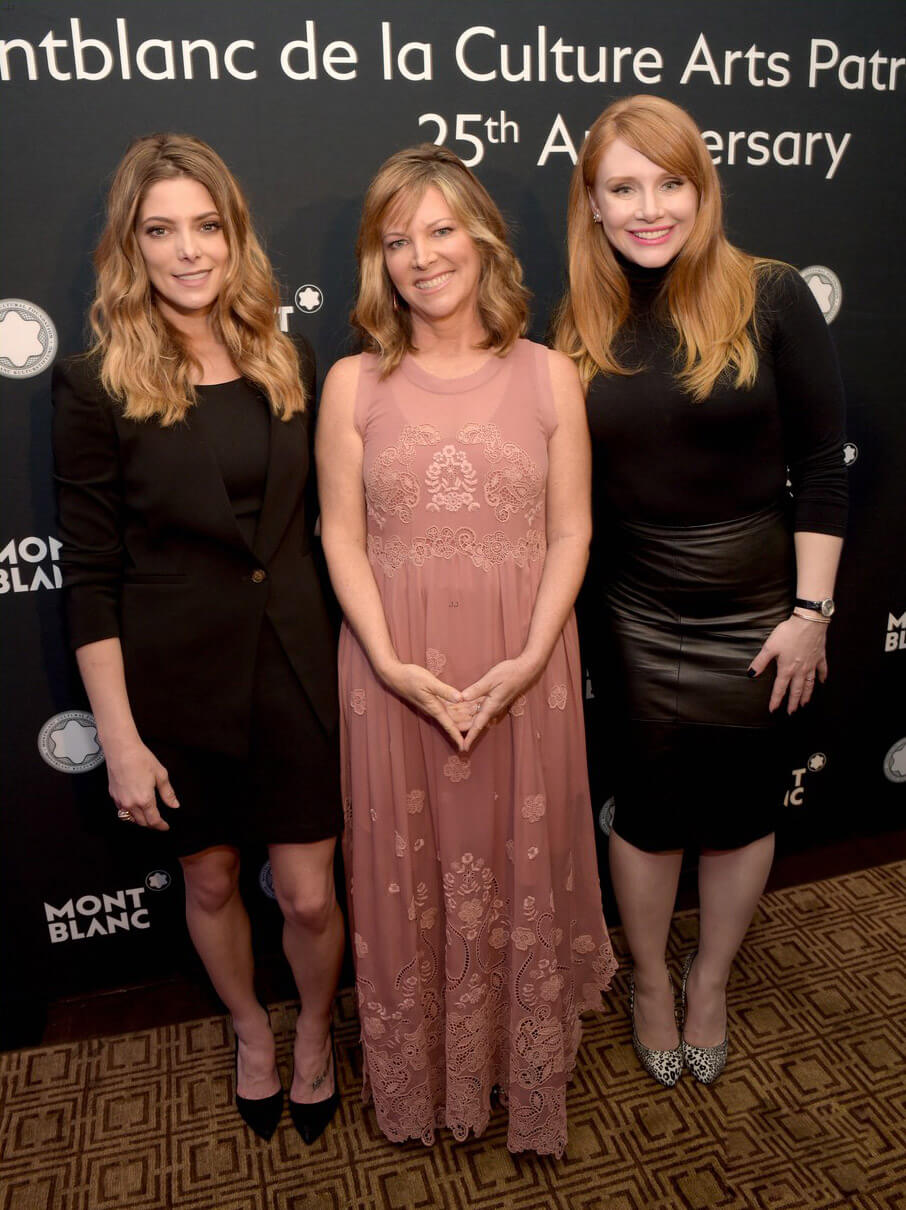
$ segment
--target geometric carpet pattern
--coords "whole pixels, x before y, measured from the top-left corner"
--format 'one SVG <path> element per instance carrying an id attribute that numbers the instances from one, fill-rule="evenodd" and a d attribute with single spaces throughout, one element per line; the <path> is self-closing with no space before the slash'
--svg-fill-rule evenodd
<path id="1" fill-rule="evenodd" d="M 766 895 L 732 975 L 729 1002 L 731 1052 L 727 1068 L 717 1085 L 703 1088 L 686 1073 L 673 1090 L 661 1089 L 640 1070 L 631 1047 L 624 964 L 602 1014 L 589 1016 L 569 1101 L 569 1144 L 563 1160 L 508 1153 L 503 1111 L 497 1109 L 483 1138 L 457 1143 L 444 1131 L 433 1148 L 387 1143 L 361 1099 L 356 1019 L 349 991 L 338 1001 L 336 1037 L 343 1103 L 335 1122 L 312 1148 L 304 1147 L 286 1116 L 269 1144 L 250 1135 L 232 1109 L 232 1040 L 222 1016 L 119 1036 L 0 1055 L 0 1210 L 562 1210 L 906 1210 L 906 863 L 897 863 Z M 284 1082 L 288 1077 L 293 1005 L 271 1006 Z M 671 941 L 673 971 L 696 941 L 695 913 L 678 916 Z"/>

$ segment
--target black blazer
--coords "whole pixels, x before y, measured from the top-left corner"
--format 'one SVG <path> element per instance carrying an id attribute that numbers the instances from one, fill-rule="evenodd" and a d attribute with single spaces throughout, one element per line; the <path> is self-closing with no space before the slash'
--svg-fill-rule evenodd
<path id="1" fill-rule="evenodd" d="M 252 685 L 260 628 L 268 617 L 326 732 L 337 727 L 335 641 L 310 547 L 310 526 L 305 523 L 305 491 L 310 462 L 311 410 L 284 422 L 271 414 L 266 486 L 253 547 L 241 535 L 216 459 L 191 417 L 166 429 L 156 422 L 130 422 L 101 386 L 95 358 L 72 358 L 56 364 L 53 375 L 53 441 L 62 547 L 61 560 L 71 646 L 75 648 L 108 637 L 121 638 L 129 698 L 139 732 L 149 741 L 156 738 L 240 756 L 247 752 Z M 301 349 L 307 400 L 314 400 L 314 359 L 307 342 Z"/>

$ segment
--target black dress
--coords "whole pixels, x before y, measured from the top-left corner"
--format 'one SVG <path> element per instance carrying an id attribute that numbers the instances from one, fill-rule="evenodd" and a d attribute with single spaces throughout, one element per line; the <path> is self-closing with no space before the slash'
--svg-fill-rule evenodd
<path id="1" fill-rule="evenodd" d="M 197 388 L 198 402 L 182 423 L 168 427 L 124 420 L 121 407 L 102 392 L 93 360 L 75 359 L 57 366 L 54 382 L 54 442 L 70 640 L 75 648 L 111 636 L 121 640 L 129 696 L 142 739 L 167 769 L 181 808 L 161 810 L 170 824 L 169 838 L 181 856 L 217 845 L 310 843 L 342 832 L 333 640 L 310 551 L 310 526 L 304 505 L 310 425 L 308 412 L 287 422 L 275 418 L 262 392 L 246 379 Z M 314 376 L 310 350 L 302 348 L 307 391 L 313 394 Z"/>
<path id="2" fill-rule="evenodd" d="M 776 267 L 760 282 L 756 313 L 760 371 L 751 389 L 736 389 L 730 376 L 720 379 L 708 399 L 697 403 L 680 389 L 675 378 L 674 335 L 661 317 L 657 297 L 669 268 L 650 270 L 623 262 L 632 292 L 632 319 L 621 337 L 622 363 L 645 367 L 633 376 L 596 376 L 588 393 L 588 413 L 593 443 L 595 538 L 583 605 L 583 644 L 595 690 L 613 703 L 611 759 L 615 802 L 614 831 L 647 852 L 699 846 L 715 849 L 737 848 L 773 831 L 785 779 L 778 728 L 784 713 L 767 711 L 775 666 L 753 680 L 746 673 L 771 629 L 790 614 L 795 589 L 794 530 L 843 535 L 847 485 L 842 453 L 842 390 L 825 322 L 805 282 L 791 269 Z"/>
<path id="3" fill-rule="evenodd" d="M 172 846 L 183 856 L 217 845 L 309 843 L 336 836 L 343 830 L 338 787 L 339 754 L 337 733 L 324 731 L 269 619 L 263 618 L 254 667 L 250 708 L 248 754 L 238 760 L 148 736 L 156 756 L 165 765 L 180 802 L 179 810 L 160 809 L 170 825 Z M 265 396 L 253 384 L 242 378 L 230 382 L 196 387 L 197 404 L 191 417 L 217 462 L 239 531 L 252 548 L 264 497 L 269 450 L 270 408 Z"/>

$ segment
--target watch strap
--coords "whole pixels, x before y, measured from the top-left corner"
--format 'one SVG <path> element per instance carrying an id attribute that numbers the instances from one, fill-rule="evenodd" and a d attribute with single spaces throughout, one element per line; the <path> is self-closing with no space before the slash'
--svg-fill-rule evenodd
<path id="1" fill-rule="evenodd" d="M 794 608 L 802 609 L 817 613 L 823 618 L 830 618 L 834 611 L 834 603 L 833 599 L 829 597 L 821 600 L 811 600 L 797 597 L 794 601 Z"/>

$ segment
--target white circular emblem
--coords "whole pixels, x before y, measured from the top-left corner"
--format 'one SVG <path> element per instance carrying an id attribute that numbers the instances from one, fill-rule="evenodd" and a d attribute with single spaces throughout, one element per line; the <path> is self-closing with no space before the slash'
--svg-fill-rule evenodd
<path id="1" fill-rule="evenodd" d="M 599 827 L 603 835 L 609 836 L 611 831 L 615 813 L 615 800 L 612 795 L 603 805 L 600 809 L 598 819 Z"/>
<path id="2" fill-rule="evenodd" d="M 800 273 L 810 288 L 828 324 L 832 322 L 838 314 L 841 306 L 843 293 L 840 279 L 833 270 L 821 265 L 813 265 L 802 269 Z"/>
<path id="3" fill-rule="evenodd" d="M 168 871 L 161 869 L 157 869 L 150 872 L 145 879 L 145 886 L 150 890 L 157 892 L 168 889 L 172 882 L 172 878 Z"/>
<path id="4" fill-rule="evenodd" d="M 844 465 L 848 467 L 852 465 L 858 458 L 859 454 L 858 446 L 852 442 L 845 442 L 842 448 Z"/>
<path id="5" fill-rule="evenodd" d="M 323 305 L 324 299 L 322 291 L 316 286 L 312 284 L 305 284 L 296 290 L 294 299 L 297 309 L 308 314 L 312 314 L 320 310 Z"/>
<path id="6" fill-rule="evenodd" d="M 819 772 L 823 770 L 827 763 L 827 756 L 823 753 L 819 752 L 811 755 L 807 762 L 808 769 L 812 772 Z"/>
<path id="7" fill-rule="evenodd" d="M 889 781 L 900 784 L 906 783 L 906 736 L 893 744 L 885 755 L 883 767 L 885 776 Z"/>
<path id="8" fill-rule="evenodd" d="M 0 304 L 0 375 L 10 378 L 27 378 L 39 374 L 53 361 L 58 345 L 57 333 L 54 325 L 47 313 L 33 303 L 19 299 L 1 299 Z"/>
<path id="9" fill-rule="evenodd" d="M 269 860 L 261 867 L 258 880 L 260 888 L 264 895 L 271 899 L 276 899 L 276 893 L 274 887 L 272 871 Z"/>
<path id="10" fill-rule="evenodd" d="M 94 718 L 90 713 L 80 710 L 69 710 L 53 716 L 44 724 L 39 733 L 37 743 L 39 753 L 46 763 L 58 771 L 70 774 L 78 774 L 90 771 L 104 762 L 104 754 L 99 741 Z"/>

